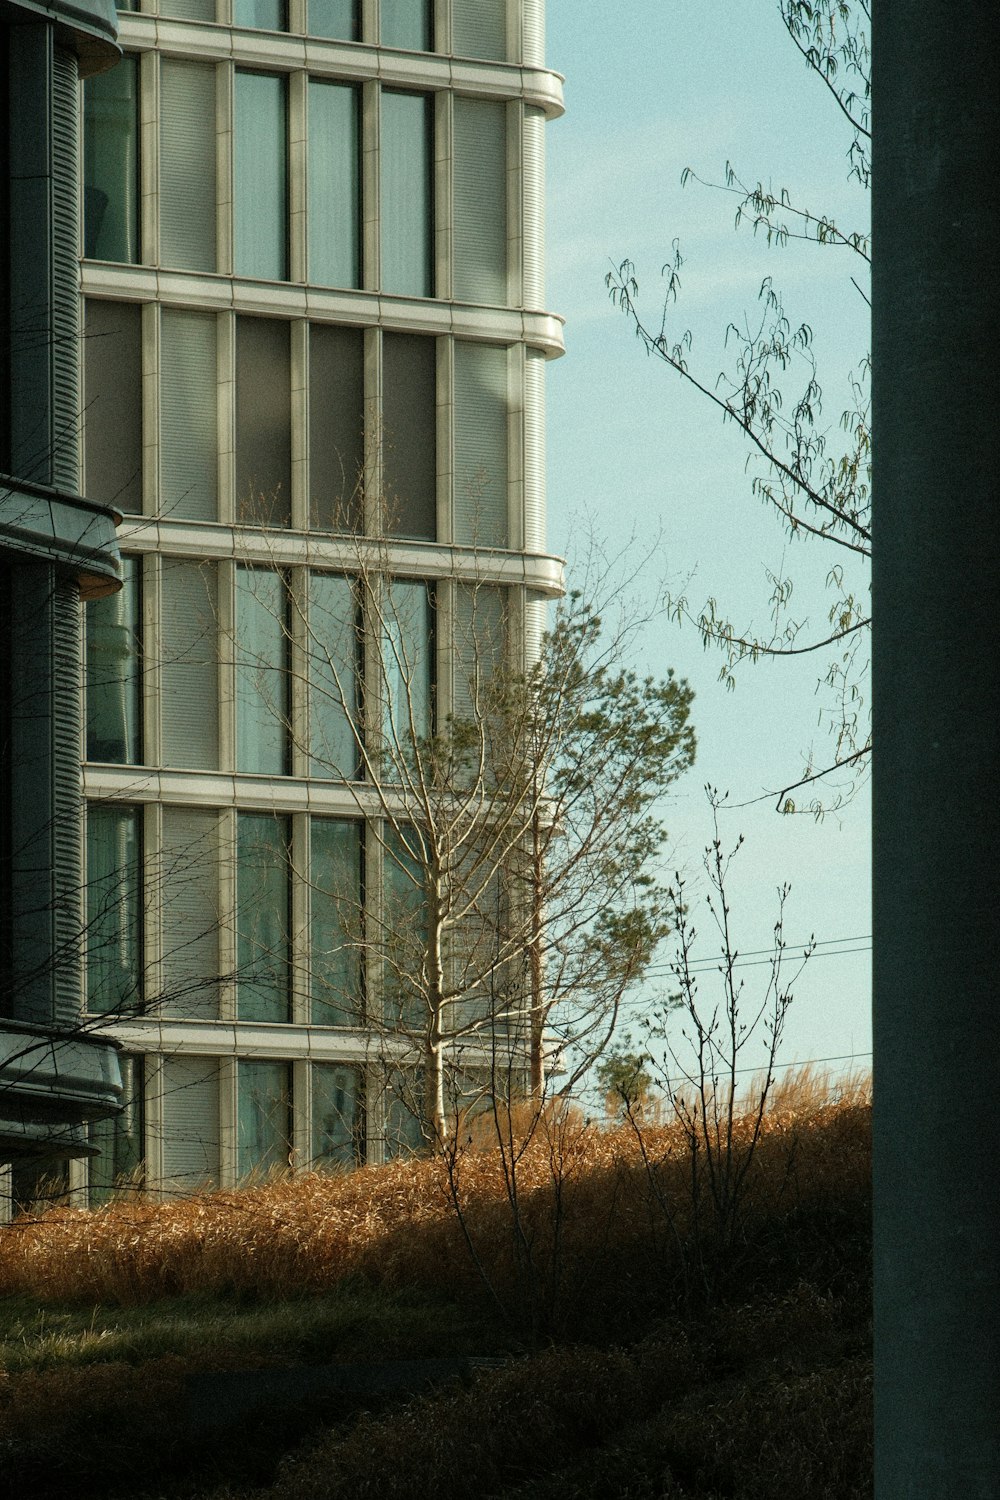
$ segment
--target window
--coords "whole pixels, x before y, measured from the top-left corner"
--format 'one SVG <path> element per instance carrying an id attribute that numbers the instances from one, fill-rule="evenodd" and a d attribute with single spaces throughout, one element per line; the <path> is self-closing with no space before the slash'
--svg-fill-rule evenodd
<path id="1" fill-rule="evenodd" d="M 233 26 L 241 28 L 276 31 L 283 31 L 287 29 L 286 7 L 285 0 L 233 0 Z"/>
<path id="2" fill-rule="evenodd" d="M 385 828 L 383 843 L 382 984 L 383 1019 L 387 1025 L 419 1032 L 426 1028 L 429 1020 L 425 985 L 428 920 L 426 880 L 428 852 L 418 830 L 405 826 Z"/>
<path id="3" fill-rule="evenodd" d="M 110 70 L 88 78 L 84 85 L 84 254 L 89 258 L 130 263 L 139 261 L 138 59 L 126 56 Z"/>
<path id="4" fill-rule="evenodd" d="M 362 908 L 362 865 L 363 847 L 362 826 L 359 821 L 318 818 L 312 820 L 310 881 L 311 899 L 312 1023 L 317 1025 L 356 1026 L 361 1019 L 363 913 Z"/>
<path id="5" fill-rule="evenodd" d="M 162 983 L 161 1013 L 173 1018 L 216 1019 L 218 1014 L 219 938 L 220 926 L 218 817 L 214 811 L 190 808 L 163 807 L 160 870 Z"/>
<path id="6" fill-rule="evenodd" d="M 398 1070 L 389 1076 L 383 1098 L 385 1154 L 388 1159 L 418 1154 L 426 1150 L 427 1138 L 422 1124 L 424 1079 L 423 1070 Z"/>
<path id="7" fill-rule="evenodd" d="M 216 71 L 213 65 L 165 58 L 161 60 L 160 99 L 160 261 L 165 266 L 213 273 L 217 267 L 216 196 Z"/>
<path id="8" fill-rule="evenodd" d="M 132 557 L 122 557 L 123 588 L 119 591 L 86 605 L 86 759 L 117 764 L 136 764 L 142 761 L 141 728 L 141 598 L 139 561 Z"/>
<path id="9" fill-rule="evenodd" d="M 309 369 L 310 527 L 338 532 L 353 532 L 362 528 L 364 444 L 364 341 L 362 330 L 312 324 L 309 333 Z"/>
<path id="10" fill-rule="evenodd" d="M 243 523 L 276 526 L 289 524 L 291 472 L 290 331 L 287 323 L 261 318 L 240 316 L 236 321 L 236 441 L 235 466 L 237 519 Z"/>
<path id="11" fill-rule="evenodd" d="M 215 563 L 167 557 L 162 564 L 160 625 L 161 763 L 171 767 L 217 770 L 219 758 L 219 724 L 218 577 Z"/>
<path id="12" fill-rule="evenodd" d="M 357 87 L 310 79 L 308 95 L 309 123 L 308 164 L 308 240 L 309 280 L 315 284 L 345 287 L 359 287 L 361 270 L 360 247 L 360 96 Z"/>
<path id="13" fill-rule="evenodd" d="M 263 569 L 238 568 L 237 573 L 236 624 L 236 767 L 241 772 L 277 775 L 289 773 L 289 746 L 288 595 L 283 574 Z"/>
<path id="14" fill-rule="evenodd" d="M 214 314 L 163 308 L 160 345 L 160 500 L 162 513 L 169 518 L 214 522 L 218 517 L 217 325 Z"/>
<path id="15" fill-rule="evenodd" d="M 94 1013 L 134 1013 L 141 1007 L 141 853 L 140 810 L 130 806 L 90 803 L 87 813 L 86 952 L 87 984 L 87 1009 Z"/>
<path id="16" fill-rule="evenodd" d="M 158 1080 L 162 1103 L 163 1132 L 162 1159 L 164 1185 L 186 1191 L 215 1186 L 219 1179 L 220 1137 L 220 1109 L 219 1066 L 217 1060 L 171 1055 L 159 1063 Z"/>
<path id="17" fill-rule="evenodd" d="M 454 103 L 454 290 L 455 299 L 476 303 L 504 304 L 508 301 L 507 268 L 506 158 L 506 107 L 502 102 L 456 97 Z"/>
<path id="18" fill-rule="evenodd" d="M 420 51 L 431 51 L 433 44 L 433 29 L 432 24 L 433 0 L 380 0 L 381 46 Z"/>
<path id="19" fill-rule="evenodd" d="M 505 547 L 508 543 L 508 380 L 506 347 L 456 341 L 454 347 L 454 480 L 453 529 L 455 542 L 486 547 Z"/>
<path id="20" fill-rule="evenodd" d="M 382 421 L 382 496 L 383 524 L 388 533 L 408 538 L 434 540 L 436 536 L 436 348 L 434 339 L 417 335 L 387 333 L 383 336 Z"/>
<path id="21" fill-rule="evenodd" d="M 456 55 L 474 58 L 503 61 L 507 60 L 507 0 L 453 0 L 453 50 Z"/>
<path id="22" fill-rule="evenodd" d="M 308 0 L 308 33 L 313 36 L 351 41 L 360 39 L 359 10 L 359 0 Z"/>
<path id="23" fill-rule="evenodd" d="M 241 1180 L 289 1166 L 291 1148 L 291 1067 L 283 1062 L 240 1060 L 237 1065 L 238 1120 L 237 1127 L 238 1175 Z"/>
<path id="24" fill-rule="evenodd" d="M 135 304 L 87 299 L 84 311 L 84 421 L 85 461 L 84 482 L 87 498 L 134 514 L 142 512 L 142 415 L 141 308 Z"/>
<path id="25" fill-rule="evenodd" d="M 314 1166 L 349 1170 L 363 1162 L 365 1154 L 365 1100 L 361 1069 L 345 1064 L 316 1064 L 312 1070 L 312 1162 Z"/>
<path id="26" fill-rule="evenodd" d="M 311 776 L 352 779 L 359 770 L 359 749 L 354 725 L 359 724 L 362 628 L 356 583 L 340 574 L 313 574 L 310 579 L 310 595 L 307 651 L 308 661 Z"/>
<path id="27" fill-rule="evenodd" d="M 494 585 L 471 585 L 460 583 L 455 586 L 454 625 L 454 670 L 452 712 L 456 720 L 465 719 L 474 723 L 480 733 L 490 714 L 493 703 L 490 684 L 495 672 L 504 662 L 507 647 L 506 590 Z"/>
<path id="28" fill-rule="evenodd" d="M 214 22 L 216 18 L 215 0 L 159 0 L 159 14 L 168 18 L 208 22 Z"/>
<path id="29" fill-rule="evenodd" d="M 430 298 L 434 293 L 433 259 L 434 237 L 433 193 L 433 100 L 427 95 L 383 90 L 381 97 L 380 172 L 381 289 L 386 292 Z"/>
<path id="30" fill-rule="evenodd" d="M 121 1055 L 119 1059 L 123 1084 L 123 1108 L 113 1118 L 91 1122 L 88 1132 L 90 1145 L 101 1153 L 89 1161 L 89 1204 L 92 1209 L 108 1201 L 119 1188 L 141 1189 L 144 1182 L 144 1077 L 143 1058 Z"/>
<path id="31" fill-rule="evenodd" d="M 237 1012 L 239 1020 L 287 1022 L 290 1017 L 290 820 L 266 814 L 239 814 L 237 821 Z"/>
<path id="32" fill-rule="evenodd" d="M 435 646 L 433 626 L 434 597 L 431 585 L 425 582 L 395 579 L 388 582 L 381 605 L 382 625 L 381 659 L 384 701 L 384 733 L 387 743 L 388 764 L 385 769 L 391 778 L 393 767 L 409 759 L 415 741 L 428 738 L 434 730 L 434 660 Z"/>
<path id="33" fill-rule="evenodd" d="M 280 75 L 237 71 L 235 77 L 234 196 L 234 270 L 236 275 L 272 280 L 287 280 L 288 233 L 287 222 L 287 135 L 286 80 Z M 252 0 L 255 5 L 265 4 L 265 0 Z"/>

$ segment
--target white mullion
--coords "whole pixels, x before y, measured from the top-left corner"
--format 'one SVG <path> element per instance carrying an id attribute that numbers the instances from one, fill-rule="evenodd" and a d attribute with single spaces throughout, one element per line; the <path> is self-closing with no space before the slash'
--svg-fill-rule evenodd
<path id="1" fill-rule="evenodd" d="M 450 90 L 443 90 L 434 95 L 434 122 L 432 199 L 434 219 L 434 296 L 437 301 L 450 301 L 454 294 L 454 97 Z"/>
<path id="2" fill-rule="evenodd" d="M 307 530 L 310 520 L 309 441 L 309 323 L 303 319 L 295 319 L 290 324 L 290 423 L 291 477 L 290 522 L 292 530 Z"/>

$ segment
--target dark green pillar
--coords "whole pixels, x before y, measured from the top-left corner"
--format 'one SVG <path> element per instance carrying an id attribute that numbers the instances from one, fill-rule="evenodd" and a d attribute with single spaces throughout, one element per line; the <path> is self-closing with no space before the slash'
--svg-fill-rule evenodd
<path id="1" fill-rule="evenodd" d="M 947 0 L 874 0 L 874 489 L 876 513 L 874 584 L 874 896 L 876 1500 L 996 1500 L 1000 1495 L 1000 1064 L 1000 989 L 997 932 L 1000 922 L 1000 650 L 996 593 L 1000 572 L 1000 342 L 997 313 L 1000 236 L 997 160 L 1000 140 L 1000 8 L 984 4 L 958 8 Z"/>

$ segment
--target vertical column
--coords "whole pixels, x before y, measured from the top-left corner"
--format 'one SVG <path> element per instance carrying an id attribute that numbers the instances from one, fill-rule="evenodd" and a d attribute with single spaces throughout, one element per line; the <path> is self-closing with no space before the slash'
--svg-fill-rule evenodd
<path id="1" fill-rule="evenodd" d="M 1000 667 L 993 589 L 1000 572 L 996 443 L 1000 414 L 997 378 L 997 246 L 1000 241 L 1000 203 L 996 191 L 996 143 L 1000 135 L 1000 11 L 983 7 L 964 25 L 942 0 L 877 0 L 874 11 L 874 487 L 878 508 L 874 575 L 874 1086 L 876 1494 L 879 1500 L 986 1500 L 1000 1494 L 1000 1097 L 996 1075 L 1000 1036 L 994 936 L 1000 902 L 1000 800 L 998 796 Z"/>

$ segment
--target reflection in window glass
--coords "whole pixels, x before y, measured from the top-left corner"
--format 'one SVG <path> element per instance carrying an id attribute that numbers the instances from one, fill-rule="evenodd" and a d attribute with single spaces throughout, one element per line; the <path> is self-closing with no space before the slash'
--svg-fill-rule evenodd
<path id="1" fill-rule="evenodd" d="M 234 193 L 234 270 L 236 275 L 273 280 L 287 279 L 287 154 L 286 87 L 284 76 L 237 71 L 235 77 Z"/>
<path id="2" fill-rule="evenodd" d="M 291 436 L 290 331 L 287 323 L 271 319 L 239 316 L 236 320 L 236 436 L 235 469 L 237 520 L 260 525 L 287 525 L 290 519 Z"/>
<path id="3" fill-rule="evenodd" d="M 126 805 L 90 803 L 87 813 L 87 882 L 86 893 L 87 1007 L 90 1012 L 135 1014 L 141 1003 L 140 809 Z"/>
<path id="4" fill-rule="evenodd" d="M 384 1101 L 385 1117 L 385 1154 L 388 1159 L 422 1153 L 427 1147 L 427 1138 L 421 1123 L 423 1103 L 423 1074 L 420 1070 L 393 1073 L 388 1080 Z"/>
<path id="5" fill-rule="evenodd" d="M 119 1055 L 123 1086 L 122 1110 L 112 1118 L 91 1122 L 88 1129 L 89 1144 L 98 1150 L 99 1155 L 89 1160 L 89 1206 L 95 1208 L 108 1201 L 116 1189 L 126 1188 L 139 1189 L 143 1186 L 143 1168 L 144 1158 L 143 1135 L 144 1124 L 143 1095 L 144 1071 L 142 1058 Z"/>
<path id="6" fill-rule="evenodd" d="M 324 325 L 309 326 L 309 396 L 310 526 L 314 529 L 352 532 L 361 529 L 364 450 L 364 337 L 361 329 Z"/>
<path id="7" fill-rule="evenodd" d="M 139 568 L 136 558 L 122 557 L 122 590 L 86 605 L 86 712 L 87 760 L 134 765 L 142 760 L 140 725 L 141 685 L 141 624 Z"/>
<path id="8" fill-rule="evenodd" d="M 425 297 L 433 296 L 433 162 L 432 99 L 426 95 L 383 90 L 381 99 L 380 170 L 381 289 L 386 292 Z"/>
<path id="9" fill-rule="evenodd" d="M 310 772 L 313 776 L 352 779 L 358 772 L 359 755 L 354 726 L 358 723 L 360 703 L 361 620 L 355 582 L 339 574 L 312 574 L 310 581 L 310 596 L 308 638 L 309 717 L 311 761 Z"/>
<path id="10" fill-rule="evenodd" d="M 382 523 L 387 533 L 408 538 L 434 540 L 437 534 L 436 517 L 436 352 L 434 339 L 418 335 L 386 333 L 383 338 L 382 473 Z"/>
<path id="11" fill-rule="evenodd" d="M 317 1025 L 354 1026 L 361 1019 L 362 863 L 362 826 L 357 820 L 316 819 L 311 823 L 311 888 L 312 1022 Z"/>
<path id="12" fill-rule="evenodd" d="M 265 814 L 240 814 L 237 821 L 237 1014 L 239 1020 L 288 1022 L 290 1014 L 290 820 Z"/>
<path id="13" fill-rule="evenodd" d="M 237 710 L 236 765 L 243 772 L 278 775 L 287 774 L 289 733 L 288 602 L 285 580 L 281 574 L 269 570 L 241 568 L 237 572 L 236 631 L 236 706 Z"/>
<path id="14" fill-rule="evenodd" d="M 428 925 L 426 884 L 427 852 L 418 831 L 410 826 L 385 828 L 383 844 L 383 941 L 381 945 L 383 976 L 383 1016 L 387 1025 L 419 1033 L 426 1029 L 429 1020 L 423 976 L 426 972 Z"/>
<path id="15" fill-rule="evenodd" d="M 389 762 L 385 770 L 391 777 L 393 764 L 405 763 L 411 754 L 414 741 L 425 739 L 433 733 L 434 652 L 435 648 L 433 625 L 434 599 L 431 586 L 425 582 L 393 579 L 387 587 L 382 608 L 382 659 L 385 723 Z"/>
<path id="16" fill-rule="evenodd" d="M 308 203 L 308 242 L 309 280 L 314 284 L 356 288 L 360 283 L 360 165 L 359 90 L 354 86 L 315 80 L 309 82 Z"/>
<path id="17" fill-rule="evenodd" d="M 308 0 L 308 33 L 314 36 L 334 39 L 355 40 L 360 39 L 359 14 L 359 0 Z"/>
<path id="18" fill-rule="evenodd" d="M 238 1123 L 237 1128 L 238 1175 L 241 1181 L 252 1175 L 260 1176 L 274 1170 L 288 1167 L 291 1148 L 291 1069 L 288 1063 L 240 1059 L 237 1066 Z"/>
<path id="19" fill-rule="evenodd" d="M 233 25 L 240 28 L 275 31 L 287 30 L 286 9 L 285 0 L 233 0 Z"/>
<path id="20" fill-rule="evenodd" d="M 364 1091 L 360 1069 L 346 1064 L 317 1064 L 312 1071 L 312 1164 L 317 1167 L 350 1169 L 363 1162 L 365 1151 L 365 1128 Z"/>
<path id="21" fill-rule="evenodd" d="M 432 28 L 433 0 L 381 0 L 380 8 L 381 46 L 421 51 L 432 51 Z"/>
<path id="22" fill-rule="evenodd" d="M 90 258 L 130 263 L 139 261 L 138 65 L 136 57 L 124 57 L 110 70 L 86 79 L 84 86 L 84 255 Z"/>

